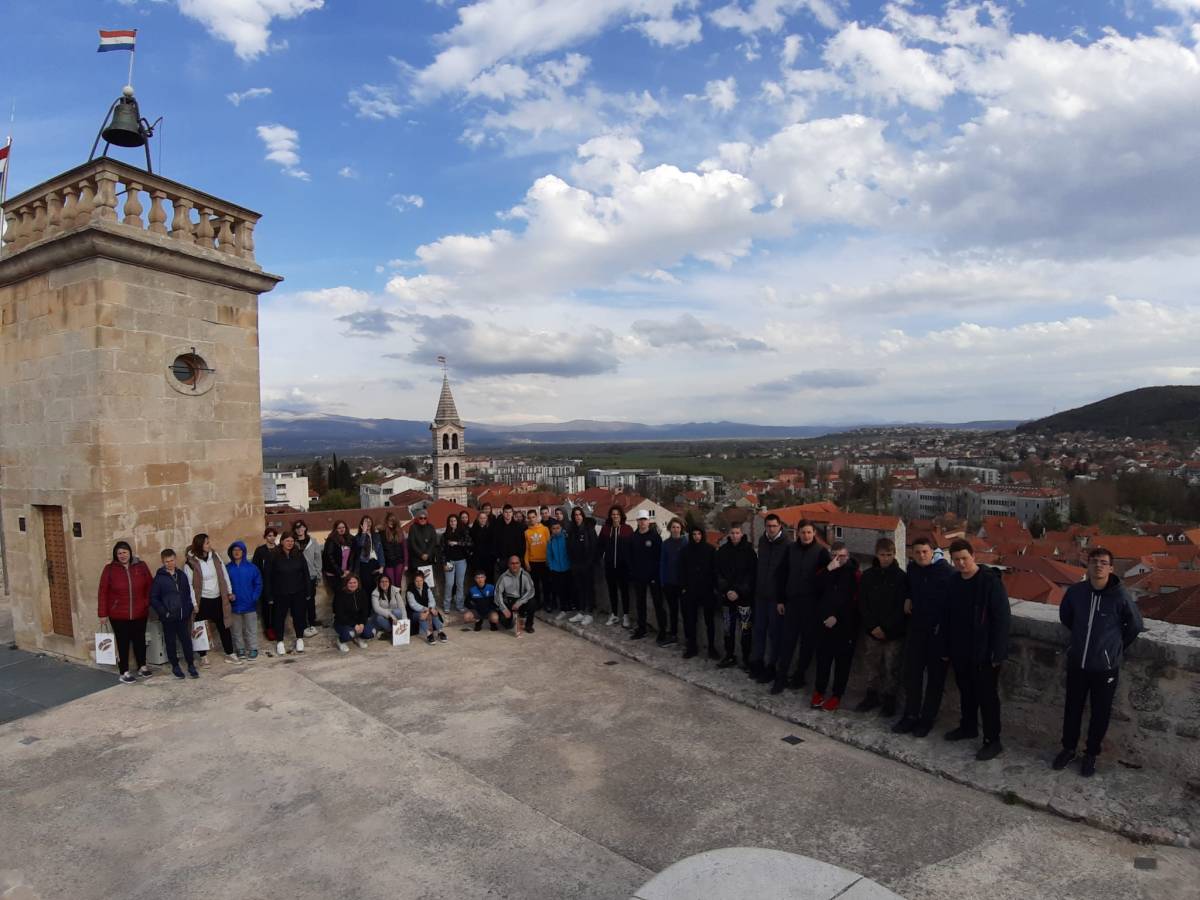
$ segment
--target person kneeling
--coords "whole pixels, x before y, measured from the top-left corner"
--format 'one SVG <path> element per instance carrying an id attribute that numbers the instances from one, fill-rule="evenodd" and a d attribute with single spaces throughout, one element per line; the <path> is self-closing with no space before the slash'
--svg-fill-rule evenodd
<path id="1" fill-rule="evenodd" d="M 443 616 L 436 606 L 436 600 L 431 589 L 425 582 L 424 574 L 419 571 L 413 575 L 412 582 L 407 592 L 407 600 L 409 608 L 418 615 L 420 634 L 426 637 L 427 643 L 432 644 L 437 640 L 446 641 L 447 637 L 443 629 Z"/>
<path id="2" fill-rule="evenodd" d="M 482 629 L 484 621 L 488 621 L 493 632 L 499 629 L 500 614 L 495 602 L 495 587 L 487 583 L 487 575 L 485 571 L 481 570 L 475 573 L 474 582 L 468 592 L 466 603 L 467 609 L 464 619 L 468 624 L 474 622 L 474 630 L 478 632 Z"/>
<path id="3" fill-rule="evenodd" d="M 533 620 L 536 609 L 534 584 L 530 573 L 522 568 L 520 557 L 513 555 L 509 557 L 507 568 L 498 579 L 495 594 L 495 600 L 500 612 L 500 622 L 506 629 L 515 625 L 515 637 L 521 637 L 524 631 L 534 632 Z"/>
<path id="4" fill-rule="evenodd" d="M 375 630 L 370 620 L 372 612 L 371 600 L 362 589 L 358 576 L 351 573 L 346 579 L 342 588 L 334 599 L 334 626 L 338 639 L 338 651 L 345 653 L 349 652 L 348 644 L 352 639 L 360 649 L 366 649 L 368 645 L 367 640 L 374 636 Z"/>

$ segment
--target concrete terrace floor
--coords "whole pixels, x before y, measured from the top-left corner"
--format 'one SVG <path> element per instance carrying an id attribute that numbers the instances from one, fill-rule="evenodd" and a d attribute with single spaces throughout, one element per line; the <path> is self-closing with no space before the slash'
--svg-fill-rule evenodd
<path id="1" fill-rule="evenodd" d="M 207 897 L 368 898 L 623 898 L 670 863 L 709 848 L 753 845 L 796 852 L 858 871 L 909 898 L 1193 898 L 1200 879 L 1200 851 L 1138 846 L 1118 836 L 1019 806 L 790 725 L 543 625 L 519 642 L 507 634 L 450 632 L 448 645 L 394 649 L 380 642 L 342 657 L 318 637 L 305 655 L 235 667 L 216 659 L 198 683 L 157 674 L 149 683 L 105 691 L 0 727 L 0 896 L 7 898 Z M 1134 869 L 1135 857 L 1154 857 L 1156 870 Z M 804 741 L 794 747 L 780 739 L 795 731 Z"/>

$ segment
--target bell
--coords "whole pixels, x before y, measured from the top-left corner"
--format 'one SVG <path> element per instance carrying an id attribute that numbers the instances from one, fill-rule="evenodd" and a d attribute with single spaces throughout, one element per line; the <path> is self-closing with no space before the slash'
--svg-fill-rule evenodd
<path id="1" fill-rule="evenodd" d="M 128 148 L 146 145 L 146 136 L 142 130 L 138 105 L 129 91 L 118 100 L 112 114 L 111 121 L 102 132 L 102 137 L 107 143 Z"/>

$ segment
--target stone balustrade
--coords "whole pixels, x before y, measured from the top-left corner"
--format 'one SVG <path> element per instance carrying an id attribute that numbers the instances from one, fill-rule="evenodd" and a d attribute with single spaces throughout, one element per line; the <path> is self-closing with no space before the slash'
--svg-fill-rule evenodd
<path id="1" fill-rule="evenodd" d="M 178 183 L 105 157 L 85 164 L 9 199 L 3 209 L 7 225 L 3 238 L 3 256 L 9 256 L 69 232 L 90 226 L 112 224 L 139 234 L 163 235 L 185 246 L 192 246 L 254 263 L 254 230 L 259 214 Z"/>

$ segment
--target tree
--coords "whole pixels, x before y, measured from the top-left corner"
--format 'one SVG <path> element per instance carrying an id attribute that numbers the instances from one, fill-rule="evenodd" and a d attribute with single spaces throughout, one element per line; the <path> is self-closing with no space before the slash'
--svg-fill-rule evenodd
<path id="1" fill-rule="evenodd" d="M 309 481 L 309 487 L 319 495 L 323 494 L 328 489 L 327 474 L 325 468 L 319 460 L 315 460 L 308 466 L 307 473 Z"/>
<path id="2" fill-rule="evenodd" d="M 1092 525 L 1092 520 L 1086 502 L 1082 496 L 1075 498 L 1071 506 L 1070 517 L 1071 522 L 1075 524 L 1086 525 Z"/>
<path id="3" fill-rule="evenodd" d="M 357 508 L 359 504 L 359 497 L 355 494 L 348 491 L 335 488 L 327 491 L 316 501 L 311 504 L 310 510 L 314 511 Z"/>
<path id="4" fill-rule="evenodd" d="M 344 491 L 351 491 L 357 486 L 348 464 L 344 459 L 338 464 L 337 473 L 337 488 Z"/>
<path id="5" fill-rule="evenodd" d="M 1045 530 L 1054 531 L 1061 531 L 1065 527 L 1058 509 L 1056 505 L 1047 505 L 1042 511 L 1040 518 Z"/>

